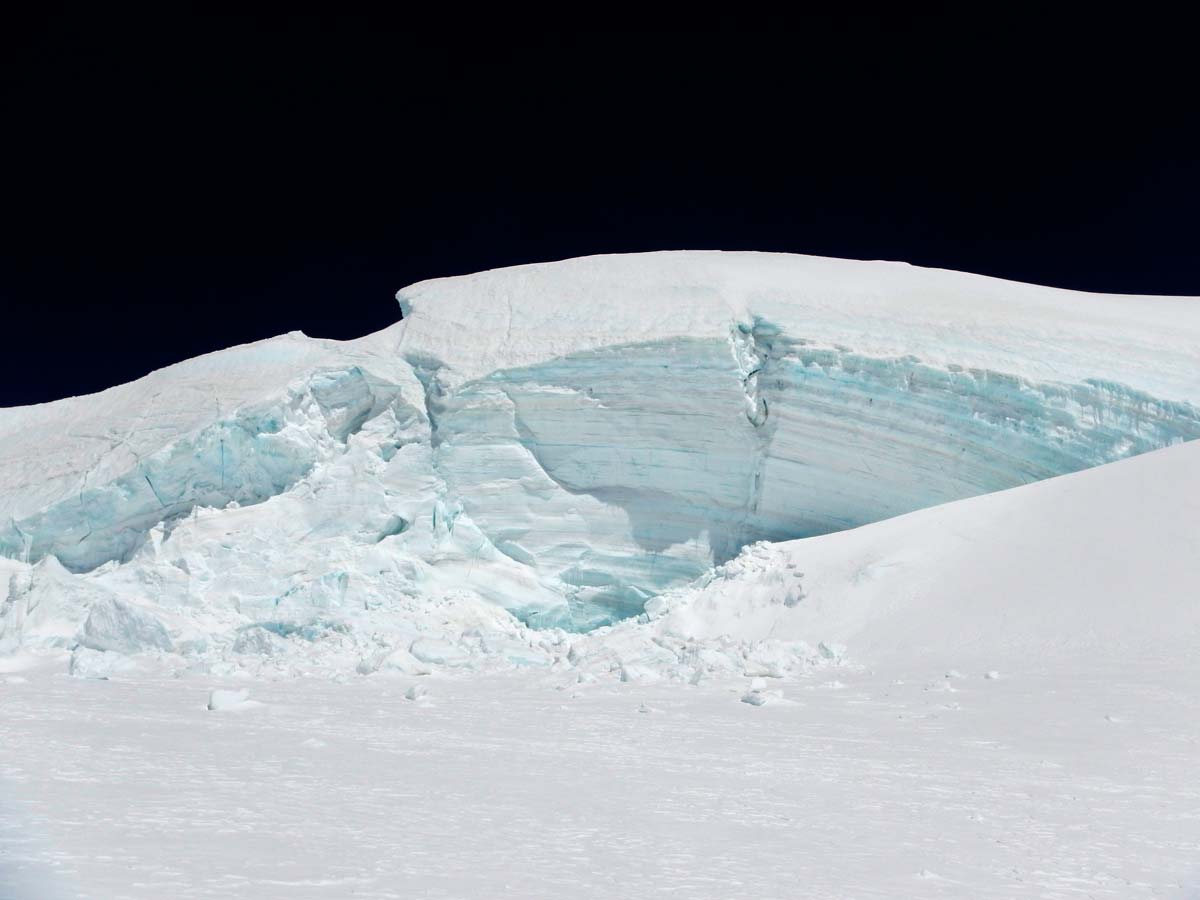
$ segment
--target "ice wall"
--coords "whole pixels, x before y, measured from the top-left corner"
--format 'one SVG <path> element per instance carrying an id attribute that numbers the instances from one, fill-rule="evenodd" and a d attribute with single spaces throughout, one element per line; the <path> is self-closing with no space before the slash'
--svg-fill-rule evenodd
<path id="1" fill-rule="evenodd" d="M 648 597 L 730 558 L 749 542 L 804 537 L 850 528 L 920 508 L 1040 480 L 1200 437 L 1200 411 L 1188 403 L 1162 401 L 1112 382 L 1045 383 L 987 369 L 930 366 L 913 357 L 875 358 L 844 348 L 818 347 L 765 321 L 735 325 L 727 340 L 676 339 L 584 352 L 530 367 L 499 371 L 433 401 L 437 468 L 472 519 L 504 553 L 562 581 L 577 620 L 590 625 L 637 613 Z"/>

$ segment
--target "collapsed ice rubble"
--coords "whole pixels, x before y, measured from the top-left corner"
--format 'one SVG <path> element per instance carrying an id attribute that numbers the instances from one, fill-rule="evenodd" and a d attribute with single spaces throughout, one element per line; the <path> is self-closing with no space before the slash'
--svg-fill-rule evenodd
<path id="1" fill-rule="evenodd" d="M 703 645 L 631 626 L 604 629 L 596 640 L 568 636 L 638 614 L 653 599 L 736 557 L 744 544 L 819 534 L 1078 470 L 1200 436 L 1197 312 L 1170 298 L 1093 297 L 909 267 L 751 254 L 652 254 L 569 261 L 425 283 L 400 293 L 406 319 L 378 334 L 346 344 L 290 335 L 190 361 L 93 397 L 0 412 L 0 545 L 10 577 L 0 625 L 0 646 L 77 646 L 88 653 L 160 653 L 215 665 L 338 666 L 369 672 L 484 666 L 565 665 L 637 680 L 668 671 L 681 678 L 723 669 L 772 675 L 830 657 L 829 648 L 709 635 Z"/>
<path id="2" fill-rule="evenodd" d="M 129 467 L 109 480 L 89 485 L 89 472 L 82 472 L 77 492 L 19 520 L 14 516 L 0 538 L 6 554 L 29 553 L 35 560 L 52 554 L 72 571 L 89 571 L 110 560 L 127 561 L 154 526 L 170 526 L 196 508 L 259 503 L 291 488 L 367 421 L 385 411 L 410 417 L 417 412 L 398 401 L 399 387 L 375 378 L 356 366 L 342 371 L 317 371 L 299 385 L 289 385 L 286 394 L 276 402 L 237 410 L 233 416 L 213 422 L 145 456 L 130 448 Z"/>

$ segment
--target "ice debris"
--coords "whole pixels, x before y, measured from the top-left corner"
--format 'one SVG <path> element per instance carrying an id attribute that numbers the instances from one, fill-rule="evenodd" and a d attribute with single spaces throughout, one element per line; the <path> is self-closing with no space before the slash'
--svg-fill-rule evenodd
<path id="1" fill-rule="evenodd" d="M 211 711 L 228 710 L 244 708 L 250 703 L 250 692 L 245 689 L 215 689 L 210 692 L 207 709 Z"/>
<path id="2" fill-rule="evenodd" d="M 138 669 L 136 661 L 118 652 L 110 652 L 80 646 L 73 651 L 69 660 L 68 673 L 73 677 L 89 679 L 106 680 L 115 674 L 132 672 Z"/>

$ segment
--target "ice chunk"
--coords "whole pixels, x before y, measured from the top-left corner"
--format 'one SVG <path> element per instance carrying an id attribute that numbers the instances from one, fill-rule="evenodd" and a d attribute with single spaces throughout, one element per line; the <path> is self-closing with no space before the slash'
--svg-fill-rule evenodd
<path id="1" fill-rule="evenodd" d="M 377 650 L 372 654 L 361 659 L 356 668 L 358 674 L 367 675 L 377 672 L 402 675 L 428 675 L 431 671 L 430 665 L 417 659 L 406 647 L 393 649 L 385 647 Z"/>
<path id="2" fill-rule="evenodd" d="M 415 702 L 419 706 L 429 707 L 433 705 L 428 689 L 425 685 L 417 684 L 409 687 L 404 694 L 406 700 Z"/>
<path id="3" fill-rule="evenodd" d="M 423 663 L 454 667 L 469 666 L 472 661 L 472 654 L 469 648 L 460 643 L 438 638 L 418 638 L 412 642 L 409 648 L 411 656 Z"/>
<path id="4" fill-rule="evenodd" d="M 783 699 L 783 691 L 778 689 L 770 690 L 763 688 L 753 688 L 741 696 L 740 701 L 749 705 L 759 707 L 774 703 L 780 703 Z"/>
<path id="5" fill-rule="evenodd" d="M 97 650 L 128 654 L 151 650 L 168 651 L 172 649 L 172 641 L 164 625 L 148 610 L 115 598 L 105 598 L 93 604 L 79 634 L 80 646 Z"/>
<path id="6" fill-rule="evenodd" d="M 250 692 L 245 689 L 214 689 L 210 693 L 206 709 L 212 711 L 242 709 L 250 704 Z"/>
<path id="7" fill-rule="evenodd" d="M 269 657 L 285 654 L 289 647 L 286 639 L 265 627 L 254 625 L 242 629 L 234 641 L 232 647 L 234 653 Z"/>
<path id="8" fill-rule="evenodd" d="M 657 681 L 662 677 L 660 671 L 652 666 L 632 664 L 623 664 L 620 668 L 620 681 L 625 682 L 652 683 Z"/>
<path id="9" fill-rule="evenodd" d="M 127 673 L 137 669 L 137 664 L 127 656 L 117 652 L 108 652 L 81 646 L 76 648 L 71 655 L 68 672 L 72 677 L 105 680 L 114 674 Z"/>

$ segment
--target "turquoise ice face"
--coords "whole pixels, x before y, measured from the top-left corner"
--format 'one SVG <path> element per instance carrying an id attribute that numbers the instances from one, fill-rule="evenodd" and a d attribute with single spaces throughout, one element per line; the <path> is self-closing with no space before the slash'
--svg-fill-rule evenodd
<path id="1" fill-rule="evenodd" d="M 735 329 L 729 341 L 681 340 L 608 348 L 494 374 L 434 403 L 438 468 L 466 510 L 502 551 L 560 580 L 571 598 L 575 627 L 589 627 L 639 612 L 647 597 L 728 558 L 750 540 L 804 537 L 856 526 L 932 505 L 1024 484 L 1200 437 L 1200 411 L 1188 404 L 1160 400 L 1111 382 L 1039 383 L 994 371 L 961 367 L 934 368 L 913 357 L 870 358 L 844 348 L 816 347 L 762 322 Z"/>

